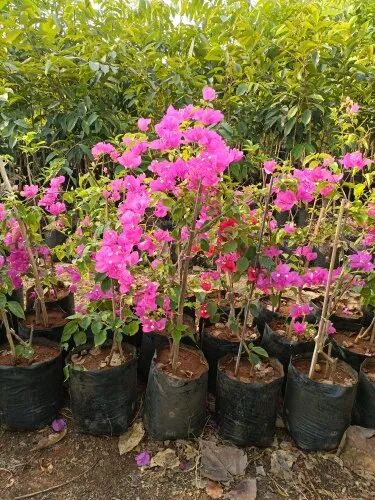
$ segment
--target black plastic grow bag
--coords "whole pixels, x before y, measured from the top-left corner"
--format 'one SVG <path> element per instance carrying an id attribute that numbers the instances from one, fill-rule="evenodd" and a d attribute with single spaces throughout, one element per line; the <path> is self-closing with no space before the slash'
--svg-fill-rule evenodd
<path id="1" fill-rule="evenodd" d="M 180 439 L 198 437 L 203 430 L 206 420 L 206 406 L 208 370 L 198 378 L 192 379 L 182 379 L 169 375 L 161 370 L 157 365 L 155 355 L 151 365 L 145 398 L 144 415 L 144 424 L 151 438 L 157 440 Z M 181 346 L 180 349 L 189 349 L 195 354 L 204 358 L 203 354 L 195 349 Z"/>
<path id="2" fill-rule="evenodd" d="M 219 361 L 217 374 L 216 397 L 216 414 L 219 436 L 223 439 L 231 442 L 238 446 L 246 446 L 250 445 L 261 446 L 267 446 L 272 443 L 275 432 L 275 426 L 277 411 L 284 375 L 284 371 L 280 362 L 272 358 L 268 360 L 271 364 L 281 375 L 270 383 L 247 383 L 230 377 L 220 369 L 222 363 L 226 361 L 230 355 L 227 355 Z"/>
<path id="3" fill-rule="evenodd" d="M 367 355 L 355 352 L 355 351 L 341 345 L 336 342 L 334 335 L 330 336 L 330 340 L 333 346 L 333 350 L 334 354 L 344 361 L 357 371 L 359 371 L 362 363 L 366 360 L 372 358 Z M 354 335 L 353 340 L 356 339 Z"/>
<path id="4" fill-rule="evenodd" d="M 94 370 L 78 370 L 69 365 L 69 387 L 72 411 L 75 427 L 78 432 L 96 435 L 120 435 L 127 430 L 133 418 L 137 394 L 137 367 L 135 347 L 128 344 L 123 344 L 124 350 L 131 353 L 131 359 L 120 366 Z M 78 353 L 85 349 L 90 349 L 91 346 L 86 345 L 73 350 L 71 354 Z"/>
<path id="5" fill-rule="evenodd" d="M 283 365 L 285 371 L 287 371 L 291 356 L 299 354 L 311 353 L 314 349 L 314 341 L 305 341 L 307 340 L 296 341 L 290 340 L 278 334 L 272 330 L 268 324 L 266 324 L 264 330 L 262 338 L 261 345 L 267 352 L 269 356 L 277 358 Z"/>
<path id="6" fill-rule="evenodd" d="M 353 412 L 353 420 L 354 424 L 364 427 L 375 429 L 375 382 L 369 378 L 364 369 L 367 367 L 375 367 L 375 358 L 369 358 L 362 363 L 359 373 L 359 378 L 357 394 Z"/>
<path id="7" fill-rule="evenodd" d="M 58 345 L 43 339 L 34 339 L 34 345 L 44 345 L 56 348 L 57 354 L 55 358 L 27 366 L 0 366 L 0 424 L 12 429 L 21 430 L 31 430 L 38 429 L 50 424 L 60 409 L 62 402 L 62 386 L 63 382 L 62 355 Z"/>
<path id="8" fill-rule="evenodd" d="M 343 434 L 351 422 L 351 416 L 357 390 L 358 374 L 346 363 L 339 361 L 338 365 L 357 381 L 351 386 L 331 385 L 317 382 L 308 378 L 308 376 L 298 371 L 293 364 L 298 358 L 311 359 L 311 356 L 294 356 L 289 365 L 286 389 L 284 399 L 284 418 L 287 429 L 299 447 L 308 450 L 332 450 L 339 446 Z"/>

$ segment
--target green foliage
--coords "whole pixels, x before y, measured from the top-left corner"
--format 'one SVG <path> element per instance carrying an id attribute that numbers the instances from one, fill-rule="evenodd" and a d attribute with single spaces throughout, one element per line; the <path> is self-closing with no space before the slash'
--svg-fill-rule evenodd
<path id="1" fill-rule="evenodd" d="M 300 158 L 316 151 L 330 150 L 332 154 L 341 153 L 337 138 L 344 133 L 347 147 L 355 142 L 357 127 L 374 130 L 374 31 L 375 3 L 359 0 L 260 0 L 253 6 L 246 0 L 186 0 L 168 2 L 141 0 L 137 2 L 115 0 L 91 2 L 82 0 L 43 2 L 39 0 L 11 0 L 0 3 L 2 34 L 0 41 L 0 153 L 12 155 L 17 168 L 14 173 L 26 175 L 28 169 L 46 179 L 59 171 L 75 179 L 77 172 L 87 170 L 91 158 L 90 147 L 95 143 L 132 129 L 138 116 L 150 116 L 156 120 L 170 103 L 180 106 L 197 99 L 204 84 L 212 84 L 218 92 L 220 107 L 226 114 L 220 131 L 226 139 L 252 153 L 239 165 L 235 165 L 230 174 L 243 181 L 256 170 L 264 155 Z M 353 130 L 345 130 L 327 108 L 338 108 L 347 95 L 362 106 L 359 121 Z"/>

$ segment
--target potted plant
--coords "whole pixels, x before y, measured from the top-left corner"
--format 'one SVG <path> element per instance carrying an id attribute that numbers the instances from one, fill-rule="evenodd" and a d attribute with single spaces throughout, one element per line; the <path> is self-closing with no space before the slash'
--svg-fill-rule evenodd
<path id="1" fill-rule="evenodd" d="M 352 410 L 356 394 L 358 379 L 356 372 L 347 364 L 332 357 L 331 348 L 326 352 L 325 348 L 329 325 L 331 289 L 333 272 L 346 205 L 346 201 L 342 199 L 337 221 L 337 227 L 333 243 L 331 259 L 318 333 L 315 339 L 315 348 L 312 356 L 302 355 L 293 357 L 289 365 L 287 382 L 284 403 L 284 416 L 287 428 L 300 448 L 311 450 L 328 450 L 336 448 L 340 444 L 343 433 L 350 424 Z"/>
<path id="2" fill-rule="evenodd" d="M 5 332 L 6 342 L 0 342 L 0 424 L 16 430 L 35 430 L 50 424 L 55 417 L 62 404 L 62 386 L 63 378 L 61 349 L 57 344 L 44 339 L 33 339 L 33 331 L 27 340 L 20 338 L 9 321 L 10 313 L 21 319 L 24 319 L 24 312 L 19 302 L 9 300 L 13 290 L 13 281 L 15 280 L 14 267 L 9 264 L 9 257 L 0 255 L 0 313 Z"/>

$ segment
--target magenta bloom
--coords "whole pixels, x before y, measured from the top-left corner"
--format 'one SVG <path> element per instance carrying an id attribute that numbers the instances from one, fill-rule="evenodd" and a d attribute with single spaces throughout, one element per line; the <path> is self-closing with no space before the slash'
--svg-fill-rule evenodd
<path id="1" fill-rule="evenodd" d="M 111 144 L 103 142 L 100 142 L 93 146 L 91 151 L 93 156 L 96 158 L 101 155 L 104 154 L 110 154 L 114 152 L 115 150 L 114 146 Z"/>
<path id="2" fill-rule="evenodd" d="M 352 114 L 357 114 L 359 111 L 360 107 L 358 103 L 353 103 L 348 110 L 349 113 Z"/>
<path id="3" fill-rule="evenodd" d="M 263 163 L 263 167 L 264 171 L 268 174 L 272 174 L 274 171 L 277 165 L 277 162 L 274 160 L 268 160 Z"/>
<path id="4" fill-rule="evenodd" d="M 356 254 L 348 256 L 349 266 L 354 270 L 358 270 L 362 271 L 369 272 L 373 270 L 375 266 L 372 262 L 372 255 L 367 251 L 358 251 Z"/>
<path id="5" fill-rule="evenodd" d="M 293 304 L 290 308 L 290 315 L 292 318 L 296 318 L 304 316 L 308 314 L 312 311 L 312 308 L 308 305 L 310 304 Z"/>
<path id="6" fill-rule="evenodd" d="M 5 221 L 6 216 L 6 212 L 5 207 L 1 202 L 0 205 L 0 221 L 1 223 L 4 219 Z"/>
<path id="7" fill-rule="evenodd" d="M 64 202 L 58 202 L 51 204 L 47 209 L 51 214 L 56 216 L 66 211 L 66 207 Z"/>
<path id="8" fill-rule="evenodd" d="M 0 268 L 4 266 L 3 265 L 5 264 L 5 257 L 1 255 L 0 256 Z"/>
<path id="9" fill-rule="evenodd" d="M 149 452 L 145 451 L 143 451 L 136 455 L 135 460 L 137 466 L 144 467 L 142 466 L 147 466 L 150 464 L 151 456 Z"/>
<path id="10" fill-rule="evenodd" d="M 51 425 L 53 431 L 58 433 L 64 431 L 62 430 L 66 429 L 67 425 L 65 420 L 60 418 L 61 419 L 54 419 Z"/>
<path id="11" fill-rule="evenodd" d="M 302 335 L 305 333 L 307 325 L 307 323 L 303 322 L 293 321 L 292 324 L 293 331 L 298 335 Z"/>
<path id="12" fill-rule="evenodd" d="M 206 86 L 205 86 L 202 91 L 202 96 L 205 101 L 211 101 L 215 100 L 216 96 L 216 92 L 215 91 L 212 87 Z"/>
<path id="13" fill-rule="evenodd" d="M 327 331 L 328 335 L 332 335 L 336 333 L 336 329 L 330 321 L 328 327 Z"/>
<path id="14" fill-rule="evenodd" d="M 288 234 L 293 234 L 296 230 L 296 228 L 293 222 L 292 222 L 284 225 L 284 231 Z"/>
<path id="15" fill-rule="evenodd" d="M 142 117 L 138 119 L 137 125 L 139 130 L 143 132 L 146 132 L 148 129 L 151 122 L 151 119 L 143 118 Z"/>
<path id="16" fill-rule="evenodd" d="M 285 191 L 280 191 L 278 192 L 275 200 L 275 204 L 279 210 L 283 212 L 291 210 L 296 203 L 297 203 L 297 199 L 296 195 L 293 191 L 289 190 Z"/>
<path id="17" fill-rule="evenodd" d="M 366 166 L 372 163 L 372 161 L 363 157 L 362 153 L 359 151 L 355 151 L 357 152 L 349 153 L 345 154 L 343 158 L 340 161 L 340 162 L 344 168 L 348 169 L 352 169 L 356 168 L 359 170 L 361 170 Z"/>
<path id="18" fill-rule="evenodd" d="M 312 247 L 308 245 L 304 245 L 306 246 L 301 246 L 296 249 L 295 254 L 296 255 L 303 257 L 309 262 L 315 260 L 317 257 L 317 253 L 313 251 Z"/>
<path id="19" fill-rule="evenodd" d="M 155 207 L 154 211 L 154 215 L 157 217 L 158 217 L 162 218 L 166 216 L 169 210 L 170 209 L 161 202 L 158 202 Z"/>
<path id="20" fill-rule="evenodd" d="M 27 198 L 31 198 L 35 197 L 38 191 L 38 185 L 34 185 L 33 184 L 29 185 L 25 185 L 24 184 L 23 189 L 20 193 L 21 196 Z"/>
<path id="21" fill-rule="evenodd" d="M 277 257 L 282 254 L 282 251 L 277 248 L 278 247 L 272 246 L 264 249 L 263 254 L 264 255 L 271 258 Z"/>

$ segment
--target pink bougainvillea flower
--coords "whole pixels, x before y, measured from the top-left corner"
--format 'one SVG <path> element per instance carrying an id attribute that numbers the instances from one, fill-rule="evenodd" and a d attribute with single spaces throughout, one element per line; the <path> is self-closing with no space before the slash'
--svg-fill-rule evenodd
<path id="1" fill-rule="evenodd" d="M 91 152 L 94 158 L 96 158 L 101 155 L 104 154 L 110 154 L 116 151 L 113 145 L 108 143 L 102 142 L 100 142 L 95 145 L 92 148 Z"/>
<path id="2" fill-rule="evenodd" d="M 347 110 L 349 114 L 357 114 L 359 112 L 360 108 L 359 104 L 357 103 L 353 103 Z"/>
<path id="3" fill-rule="evenodd" d="M 221 256 L 216 260 L 216 264 L 218 268 L 219 269 L 223 272 L 227 272 L 232 273 L 236 272 L 237 268 L 236 263 L 239 258 L 240 255 L 236 252 L 231 252 Z"/>
<path id="4" fill-rule="evenodd" d="M 52 422 L 51 426 L 54 432 L 58 433 L 61 432 L 66 429 L 67 425 L 65 420 L 61 418 L 60 419 L 56 419 Z"/>
<path id="5" fill-rule="evenodd" d="M 304 245 L 306 246 L 301 246 L 296 249 L 294 253 L 299 256 L 303 257 L 309 262 L 317 259 L 317 253 L 313 251 L 312 247 L 308 245 Z"/>
<path id="6" fill-rule="evenodd" d="M 6 217 L 6 210 L 4 204 L 0 203 L 0 222 L 4 221 Z"/>
<path id="7" fill-rule="evenodd" d="M 344 168 L 348 169 L 352 169 L 357 168 L 355 169 L 361 170 L 366 166 L 370 165 L 373 162 L 369 159 L 366 159 L 359 150 L 355 152 L 345 154 L 343 158 L 340 161 L 340 162 Z"/>
<path id="8" fill-rule="evenodd" d="M 263 255 L 264 255 L 271 258 L 277 257 L 282 254 L 282 251 L 276 247 L 274 246 L 270 246 L 272 247 L 268 247 L 263 250 Z"/>
<path id="9" fill-rule="evenodd" d="M 296 230 L 295 224 L 293 222 L 285 224 L 283 228 L 286 233 L 289 234 L 293 234 Z"/>
<path id="10" fill-rule="evenodd" d="M 328 335 L 332 335 L 336 333 L 336 329 L 331 322 L 329 322 L 327 330 Z"/>
<path id="11" fill-rule="evenodd" d="M 1 255 L 0 256 L 0 268 L 4 266 L 5 262 L 5 257 Z"/>
<path id="12" fill-rule="evenodd" d="M 151 119 L 141 117 L 141 118 L 138 119 L 137 125 L 139 130 L 143 132 L 146 132 L 148 129 L 151 122 Z"/>
<path id="13" fill-rule="evenodd" d="M 289 313 L 291 318 L 298 318 L 309 314 L 312 310 L 312 308 L 308 305 L 310 304 L 294 304 L 290 307 L 290 311 Z"/>
<path id="14" fill-rule="evenodd" d="M 167 230 L 158 229 L 154 231 L 154 236 L 157 241 L 162 242 L 160 241 L 170 242 L 174 241 L 174 239 L 170 234 L 168 230 Z"/>
<path id="15" fill-rule="evenodd" d="M 302 335 L 304 334 L 306 330 L 307 324 L 308 323 L 304 322 L 293 321 L 292 324 L 293 331 L 298 335 Z"/>
<path id="16" fill-rule="evenodd" d="M 348 256 L 348 260 L 350 268 L 354 270 L 358 270 L 368 272 L 372 271 L 375 267 L 375 266 L 372 262 L 372 256 L 370 252 L 366 251 L 359 251 L 355 254 Z"/>
<path id="17" fill-rule="evenodd" d="M 263 163 L 263 168 L 267 175 L 268 174 L 272 174 L 274 171 L 277 165 L 277 162 L 274 160 L 268 160 Z"/>
<path id="18" fill-rule="evenodd" d="M 205 101 L 211 101 L 215 100 L 216 96 L 216 92 L 215 91 L 212 87 L 206 86 L 202 89 L 202 96 Z"/>
<path id="19" fill-rule="evenodd" d="M 47 208 L 47 211 L 53 215 L 59 215 L 67 210 L 64 202 L 57 202 L 52 204 Z"/>
<path id="20" fill-rule="evenodd" d="M 169 210 L 169 207 L 165 206 L 162 202 L 158 202 L 155 207 L 154 211 L 154 215 L 157 217 L 162 218 L 166 216 Z"/>
<path id="21" fill-rule="evenodd" d="M 287 191 L 280 191 L 278 192 L 274 203 L 275 203 L 276 207 L 282 212 L 291 210 L 296 203 L 297 203 L 297 199 L 296 195 L 293 191 L 289 190 L 285 190 Z"/>
<path id="22" fill-rule="evenodd" d="M 32 185 L 24 185 L 23 188 L 20 193 L 21 196 L 27 198 L 34 198 L 38 192 L 38 185 L 30 184 Z"/>
<path id="23" fill-rule="evenodd" d="M 147 451 L 143 451 L 141 452 L 135 456 L 135 461 L 137 465 L 137 466 L 141 467 L 148 466 L 150 465 L 151 457 L 150 453 Z"/>

